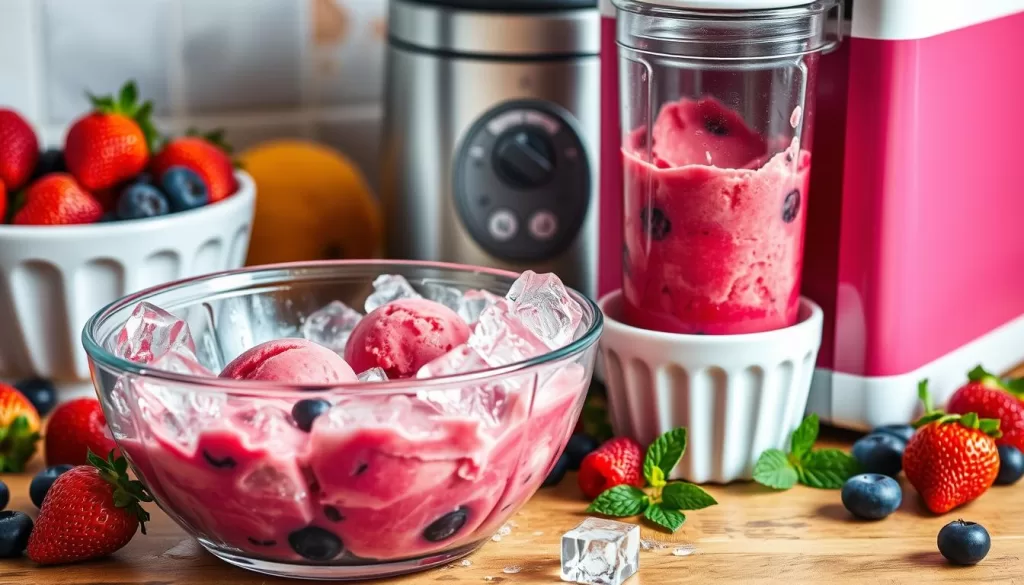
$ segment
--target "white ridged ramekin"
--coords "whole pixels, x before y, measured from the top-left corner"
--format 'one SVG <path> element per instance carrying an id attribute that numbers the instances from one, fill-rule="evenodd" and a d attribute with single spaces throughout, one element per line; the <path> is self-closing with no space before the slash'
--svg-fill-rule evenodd
<path id="1" fill-rule="evenodd" d="M 224 200 L 198 209 L 151 219 L 75 226 L 20 226 L 0 225 L 0 324 L 0 379 L 10 380 L 38 376 L 55 380 L 60 391 L 88 387 L 89 367 L 80 339 L 82 328 L 89 317 L 108 303 L 134 292 L 169 281 L 244 266 L 255 208 L 255 184 L 247 173 L 237 172 L 239 191 Z"/>
<path id="2" fill-rule="evenodd" d="M 722 483 L 750 479 L 756 458 L 767 448 L 786 448 L 789 436 L 804 415 L 822 333 L 822 308 L 802 297 L 798 324 L 781 330 L 752 334 L 709 336 L 674 334 L 645 330 L 629 326 L 621 321 L 622 291 L 614 291 L 598 301 L 605 317 L 605 329 L 600 345 L 612 424 L 616 435 L 630 436 L 645 446 L 662 433 L 677 427 L 688 428 L 688 443 L 684 456 L 669 477 L 699 483 Z"/>

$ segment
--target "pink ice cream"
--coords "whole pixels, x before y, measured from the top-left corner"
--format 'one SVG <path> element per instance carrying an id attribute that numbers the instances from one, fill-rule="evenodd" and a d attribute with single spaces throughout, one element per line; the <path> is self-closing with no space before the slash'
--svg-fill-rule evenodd
<path id="1" fill-rule="evenodd" d="M 684 100 L 664 106 L 652 129 L 653 144 L 646 145 L 646 129 L 633 131 L 623 149 L 625 180 L 625 233 L 624 268 L 625 318 L 631 325 L 648 329 L 691 334 L 735 334 L 771 330 L 792 325 L 797 319 L 810 162 L 810 155 L 793 144 L 773 147 L 745 125 L 741 117 L 715 100 Z"/>
<path id="2" fill-rule="evenodd" d="M 243 353 L 226 366 L 220 376 L 226 378 L 245 380 L 278 381 L 294 384 L 328 384 L 352 382 L 357 381 L 357 376 L 347 362 L 331 350 L 312 342 L 297 338 L 286 338 L 271 341 L 258 345 Z"/>
<path id="3" fill-rule="evenodd" d="M 412 377 L 424 365 L 467 341 L 471 329 L 454 311 L 439 303 L 424 299 L 403 299 L 381 306 L 364 317 L 352 332 L 346 345 L 345 358 L 356 371 L 362 372 L 375 367 L 383 368 L 389 379 Z"/>

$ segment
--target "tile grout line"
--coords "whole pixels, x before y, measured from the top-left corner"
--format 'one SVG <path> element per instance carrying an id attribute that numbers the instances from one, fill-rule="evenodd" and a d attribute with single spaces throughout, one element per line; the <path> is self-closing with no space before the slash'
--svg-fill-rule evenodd
<path id="1" fill-rule="evenodd" d="M 166 81 L 168 85 L 170 101 L 170 116 L 168 122 L 171 126 L 178 126 L 176 122 L 188 115 L 187 91 L 187 84 L 185 72 L 184 27 L 184 3 L 180 0 L 170 0 L 170 22 L 168 27 L 167 58 L 169 64 Z M 184 128 L 174 127 L 173 132 L 182 132 Z"/>

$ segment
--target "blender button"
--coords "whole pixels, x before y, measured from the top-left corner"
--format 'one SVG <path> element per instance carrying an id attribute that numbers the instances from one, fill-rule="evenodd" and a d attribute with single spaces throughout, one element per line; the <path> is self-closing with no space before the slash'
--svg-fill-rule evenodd
<path id="1" fill-rule="evenodd" d="M 552 213 L 546 210 L 535 213 L 531 218 L 529 222 L 529 230 L 533 237 L 539 240 L 547 240 L 554 236 L 557 230 L 558 225 L 556 216 Z"/>
<path id="2" fill-rule="evenodd" d="M 518 218 L 510 211 L 505 209 L 501 209 L 494 212 L 490 217 L 488 221 L 488 230 L 491 236 L 496 240 L 503 242 L 512 239 L 516 234 L 518 230 Z"/>

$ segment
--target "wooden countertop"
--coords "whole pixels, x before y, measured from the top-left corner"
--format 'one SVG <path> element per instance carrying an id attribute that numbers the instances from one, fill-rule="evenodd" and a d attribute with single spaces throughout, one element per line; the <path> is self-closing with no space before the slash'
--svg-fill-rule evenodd
<path id="1" fill-rule="evenodd" d="M 854 521 L 841 505 L 838 491 L 816 490 L 798 486 L 786 492 L 774 492 L 752 483 L 708 488 L 720 505 L 688 514 L 687 523 L 673 536 L 642 525 L 642 537 L 661 544 L 656 548 L 641 552 L 640 571 L 630 585 L 732 583 L 858 583 L 917 584 L 973 582 L 989 584 L 1020 583 L 1024 554 L 1024 485 L 995 487 L 976 502 L 938 518 L 925 509 L 904 479 L 904 505 L 891 518 L 877 522 Z M 110 559 L 63 567 L 39 568 L 26 559 L 0 561 L 0 585 L 224 585 L 292 583 L 234 568 L 208 554 L 152 504 L 153 519 L 147 536 L 140 535 Z M 387 581 L 402 584 L 449 583 L 503 583 L 507 585 L 558 584 L 560 535 L 585 518 L 585 506 L 571 473 L 557 488 L 543 489 L 513 518 L 508 536 L 489 542 L 462 564 Z M 936 535 L 942 526 L 959 517 L 979 522 L 990 531 L 993 541 L 991 552 L 981 564 L 968 568 L 948 566 L 936 549 Z M 11 509 L 36 513 L 27 495 L 31 474 L 3 476 L 12 493 Z M 832 430 L 822 442 L 846 448 L 856 436 Z"/>

